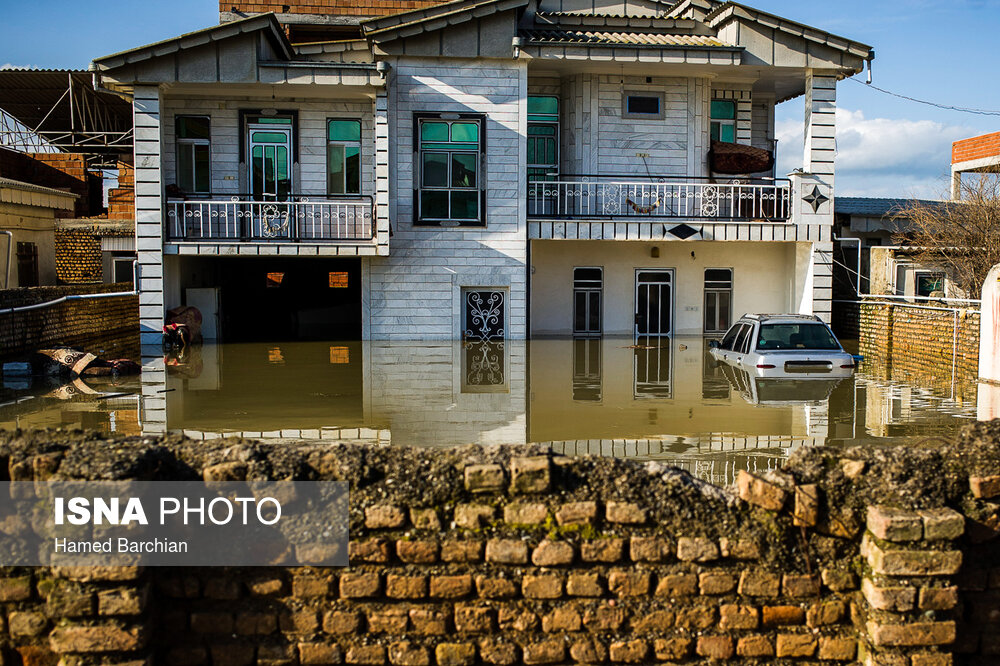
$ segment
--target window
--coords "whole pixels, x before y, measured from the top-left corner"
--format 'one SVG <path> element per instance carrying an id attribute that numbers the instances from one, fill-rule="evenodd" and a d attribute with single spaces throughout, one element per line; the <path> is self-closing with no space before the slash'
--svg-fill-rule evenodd
<path id="1" fill-rule="evenodd" d="M 916 296 L 921 297 L 929 297 L 936 294 L 943 296 L 945 292 L 945 275 L 941 273 L 918 272 L 915 276 L 915 286 Z"/>
<path id="2" fill-rule="evenodd" d="M 840 346 L 836 339 L 826 325 L 819 323 L 789 323 L 785 324 L 761 324 L 759 337 L 756 348 L 762 350 L 807 349 L 812 350 L 841 350 Z"/>
<path id="3" fill-rule="evenodd" d="M 593 402 L 602 400 L 602 385 L 601 340 L 596 338 L 575 338 L 573 342 L 573 379 L 572 388 L 574 401 Z"/>
<path id="4" fill-rule="evenodd" d="M 361 194 L 361 123 L 357 120 L 330 119 L 328 123 L 327 163 L 328 167 L 328 194 Z"/>
<path id="5" fill-rule="evenodd" d="M 18 287 L 27 287 L 38 286 L 39 282 L 38 263 L 38 249 L 36 244 L 32 242 L 17 242 L 16 247 L 16 253 L 18 277 Z"/>
<path id="6" fill-rule="evenodd" d="M 527 104 L 528 108 L 527 145 L 527 171 L 529 178 L 541 179 L 558 173 L 559 167 L 558 147 L 559 137 L 559 99 L 553 96 L 529 96 Z"/>
<path id="7" fill-rule="evenodd" d="M 186 193 L 209 193 L 211 189 L 210 166 L 210 118 L 202 116 L 177 116 L 176 121 L 177 168 L 177 186 Z"/>
<path id="8" fill-rule="evenodd" d="M 747 353 L 749 350 L 749 341 L 752 336 L 753 326 L 749 324 L 744 324 L 737 336 L 733 344 L 733 351 L 740 353 Z"/>
<path id="9" fill-rule="evenodd" d="M 624 101 L 623 118 L 646 119 L 662 119 L 664 116 L 663 105 L 663 96 L 659 93 L 626 93 Z"/>
<path id="10" fill-rule="evenodd" d="M 735 143 L 736 117 L 736 102 L 728 100 L 713 100 L 711 103 L 711 139 L 717 141 Z"/>
<path id="11" fill-rule="evenodd" d="M 418 119 L 419 149 L 419 169 L 418 224 L 442 226 L 480 226 L 483 220 L 482 207 L 481 159 L 483 147 L 482 119 L 463 118 L 454 120 L 434 119 Z"/>
<path id="12" fill-rule="evenodd" d="M 278 288 L 280 287 L 284 277 L 284 272 L 268 272 L 266 275 L 266 288 Z"/>
<path id="13" fill-rule="evenodd" d="M 328 272 L 328 282 L 329 288 L 347 288 L 349 285 L 349 276 L 348 272 L 345 271 L 341 272 Z"/>
<path id="14" fill-rule="evenodd" d="M 587 335 L 600 334 L 601 330 L 601 301 L 603 281 L 603 272 L 601 268 L 574 268 L 574 316 L 573 330 L 574 334 L 583 334 Z"/>
<path id="15" fill-rule="evenodd" d="M 506 291 L 502 290 L 480 289 L 471 289 L 462 291 L 463 305 L 463 336 L 464 340 L 483 341 L 504 340 L 506 336 L 505 322 L 506 314 Z"/>
<path id="16" fill-rule="evenodd" d="M 729 327 L 731 319 L 732 295 L 732 269 L 728 268 L 720 269 L 705 269 L 704 285 L 705 297 L 705 312 L 704 333 L 720 333 L 726 331 Z"/>
<path id="17" fill-rule="evenodd" d="M 134 256 L 113 257 L 112 274 L 113 282 L 117 283 L 124 282 L 133 283 L 133 270 Z"/>

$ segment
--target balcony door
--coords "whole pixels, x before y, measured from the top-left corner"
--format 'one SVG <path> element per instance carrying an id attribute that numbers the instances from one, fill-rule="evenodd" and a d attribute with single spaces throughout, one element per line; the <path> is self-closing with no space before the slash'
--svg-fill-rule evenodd
<path id="1" fill-rule="evenodd" d="M 635 333 L 637 337 L 659 337 L 670 336 L 672 329 L 672 270 L 638 269 L 636 273 L 636 290 Z"/>
<path id="2" fill-rule="evenodd" d="M 248 131 L 249 177 L 251 199 L 258 201 L 287 201 L 292 190 L 292 128 L 275 124 L 251 123 L 247 127 Z"/>

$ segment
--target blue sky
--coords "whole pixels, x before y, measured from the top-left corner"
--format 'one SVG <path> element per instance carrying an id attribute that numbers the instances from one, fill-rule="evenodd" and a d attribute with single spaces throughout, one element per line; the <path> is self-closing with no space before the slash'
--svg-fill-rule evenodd
<path id="1" fill-rule="evenodd" d="M 798 0 L 748 0 L 745 4 L 871 45 L 876 51 L 874 85 L 905 95 L 944 104 L 1000 111 L 1000 76 L 996 68 L 996 34 L 1000 24 L 1000 0 L 911 0 L 818 2 Z M 947 111 L 891 97 L 850 80 L 839 85 L 837 192 L 843 196 L 939 196 L 945 192 L 951 141 L 1000 129 L 1000 115 L 987 116 Z M 78 1 L 50 0 L 32 3 L 0 0 L 0 10 L 5 20 L 4 40 L 0 44 L 0 65 L 84 69 L 92 58 L 206 27 L 218 22 L 215 0 L 174 0 L 170 2 L 129 0 Z M 776 133 L 779 139 L 779 168 L 786 171 L 801 164 L 802 98 L 779 105 Z"/>

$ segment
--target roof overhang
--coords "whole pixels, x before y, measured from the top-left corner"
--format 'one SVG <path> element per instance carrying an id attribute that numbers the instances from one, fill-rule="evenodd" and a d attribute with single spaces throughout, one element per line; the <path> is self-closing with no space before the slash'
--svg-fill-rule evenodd
<path id="1" fill-rule="evenodd" d="M 8 203 L 37 206 L 47 208 L 56 209 L 73 210 L 78 195 L 64 190 L 56 189 L 7 178 L 0 177 L 0 203 Z M 33 197 L 26 199 L 22 196 L 14 195 L 14 192 L 43 195 L 41 198 Z"/>
<path id="2" fill-rule="evenodd" d="M 529 0 L 454 0 L 442 4 L 365 21 L 361 23 L 363 34 L 373 42 L 384 42 L 438 30 L 495 14 L 522 8 L 528 6 Z"/>

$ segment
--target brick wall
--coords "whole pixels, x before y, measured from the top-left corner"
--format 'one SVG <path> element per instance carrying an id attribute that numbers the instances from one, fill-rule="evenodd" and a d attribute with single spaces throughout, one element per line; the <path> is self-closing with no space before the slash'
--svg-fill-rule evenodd
<path id="1" fill-rule="evenodd" d="M 952 164 L 986 158 L 1000 156 L 1000 131 L 954 142 L 952 146 Z"/>
<path id="2" fill-rule="evenodd" d="M 435 449 L 337 445 L 271 445 L 243 440 L 117 439 L 68 432 L 0 433 L 0 474 L 22 482 L 58 478 L 175 478 L 194 475 L 216 480 L 291 478 L 347 480 L 351 483 L 349 568 L 0 568 L 0 608 L 8 631 L 0 636 L 5 657 L 16 663 L 129 664 L 137 663 L 238 665 L 361 664 L 426 665 L 610 663 L 864 663 L 914 666 L 991 662 L 999 652 L 1000 580 L 996 573 L 1000 516 L 1000 425 L 980 424 L 954 442 L 929 448 L 803 449 L 783 469 L 765 478 L 741 472 L 737 489 L 721 490 L 665 465 L 603 458 L 562 458 L 535 447 Z"/>
<path id="3" fill-rule="evenodd" d="M 71 213 L 67 211 L 59 211 L 58 217 L 82 217 L 100 214 L 103 205 L 100 199 L 92 200 L 91 195 L 99 188 L 100 174 L 88 172 L 84 156 L 66 153 L 36 153 L 28 154 L 0 148 L 0 176 L 53 188 L 67 190 L 77 195 L 75 210 Z"/>
<path id="4" fill-rule="evenodd" d="M 953 311 L 940 311 L 922 310 L 902 304 L 886 305 L 862 302 L 858 308 L 859 351 L 865 358 L 865 367 L 895 378 L 911 381 L 951 379 L 952 374 L 964 386 L 964 393 L 975 397 L 975 382 L 978 377 L 978 360 L 980 321 L 979 314 L 963 310 Z"/>
<path id="5" fill-rule="evenodd" d="M 135 196 L 134 169 L 130 164 L 123 162 L 118 162 L 118 187 L 108 190 L 108 219 L 117 220 L 135 220 Z"/>
<path id="6" fill-rule="evenodd" d="M 42 348 L 59 345 L 78 346 L 107 358 L 125 358 L 138 359 L 138 295 L 67 301 L 40 309 L 14 313 L 0 313 L 0 360 L 20 357 Z M 23 288 L 0 291 L 0 309 L 16 307 L 47 301 L 71 294 L 107 293 L 131 290 L 129 283 L 107 284 Z"/>
<path id="7" fill-rule="evenodd" d="M 56 272 L 59 283 L 72 284 L 99 282 L 103 280 L 103 269 L 100 236 L 93 231 L 84 229 L 57 229 L 55 233 L 55 252 Z"/>

